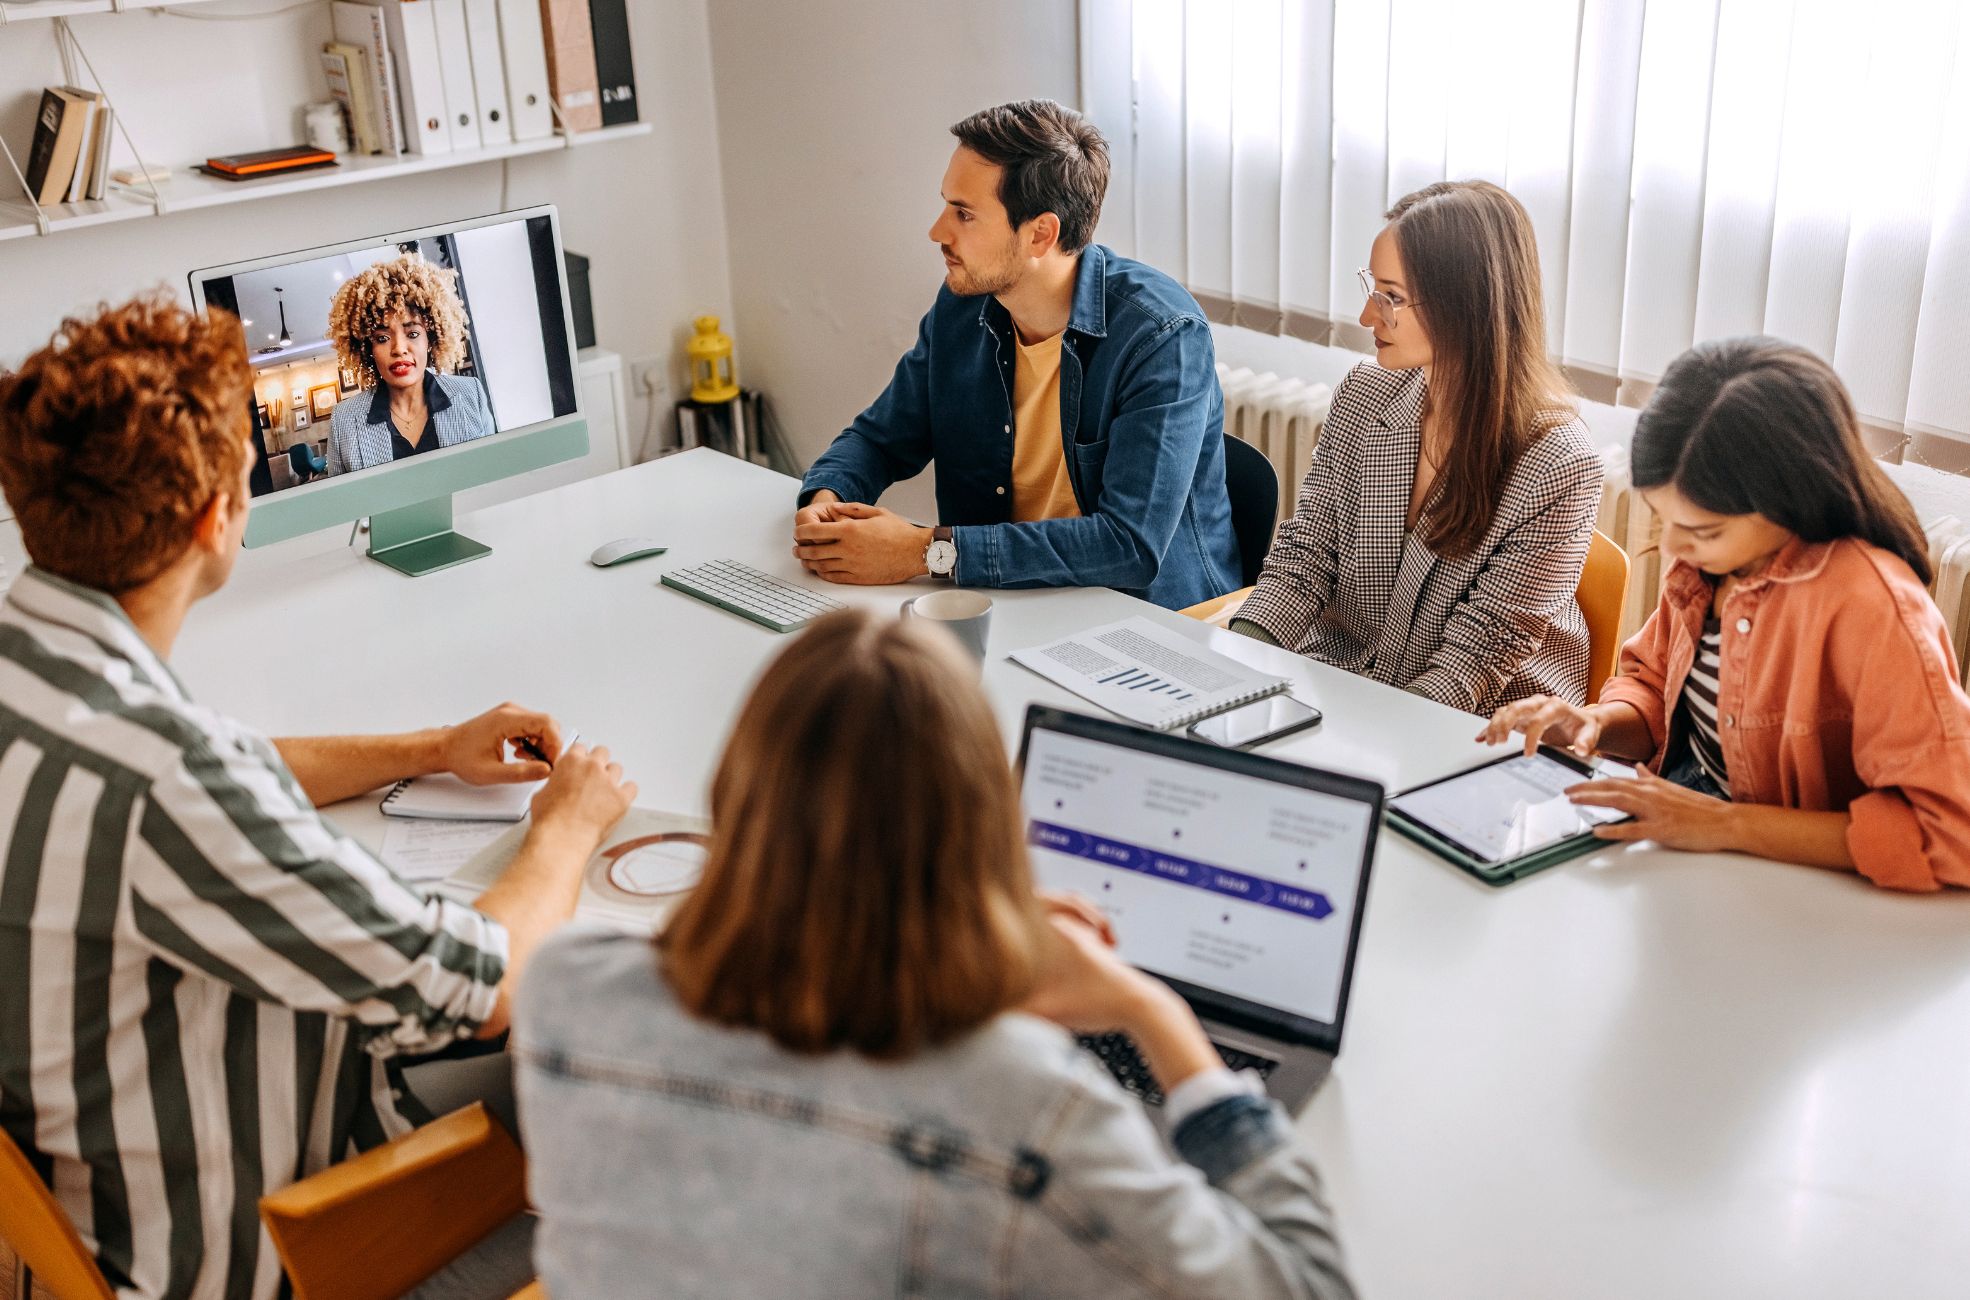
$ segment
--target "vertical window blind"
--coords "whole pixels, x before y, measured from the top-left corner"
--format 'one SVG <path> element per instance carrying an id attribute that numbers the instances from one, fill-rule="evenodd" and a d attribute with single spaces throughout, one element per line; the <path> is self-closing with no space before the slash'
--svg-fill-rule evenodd
<path id="1" fill-rule="evenodd" d="M 1080 0 L 1082 105 L 1112 143 L 1113 173 L 1100 238 L 1183 279 L 1215 319 L 1272 332 L 1362 347 L 1356 278 L 1387 208 L 1403 194 L 1440 179 L 1484 178 L 1509 188 L 1530 211 L 1541 247 L 1551 351 L 1589 389 L 1644 388 L 1696 340 L 1760 331 L 1799 341 L 1834 362 L 1870 425 L 1958 455 L 1970 451 L 1970 6 L 1956 0 L 1326 0 Z"/>

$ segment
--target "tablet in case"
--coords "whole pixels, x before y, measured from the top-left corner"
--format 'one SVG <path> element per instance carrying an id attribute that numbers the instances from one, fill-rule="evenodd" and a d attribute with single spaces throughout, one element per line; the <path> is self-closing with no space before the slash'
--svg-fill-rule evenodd
<path id="1" fill-rule="evenodd" d="M 1502 886 L 1592 852 L 1609 843 L 1593 835 L 1592 826 L 1519 855 L 1493 861 L 1399 806 L 1402 798 L 1433 787 L 1466 780 L 1491 768 L 1524 758 L 1523 754 L 1512 754 L 1417 787 L 1391 798 L 1386 811 L 1389 826 L 1488 885 Z M 1542 746 L 1538 753 L 1584 780 L 1618 772 L 1630 772 L 1625 766 L 1590 763 L 1567 752 Z M 1600 825 L 1628 819 L 1624 816 L 1608 815 L 1597 820 Z"/>

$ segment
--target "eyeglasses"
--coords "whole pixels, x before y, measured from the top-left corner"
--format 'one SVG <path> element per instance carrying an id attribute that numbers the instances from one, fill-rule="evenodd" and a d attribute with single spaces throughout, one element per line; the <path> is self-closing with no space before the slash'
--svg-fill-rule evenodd
<path id="1" fill-rule="evenodd" d="M 1387 293 L 1376 288 L 1371 270 L 1367 268 L 1358 268 L 1357 273 L 1359 282 L 1368 302 L 1377 306 L 1380 320 L 1384 327 L 1392 329 L 1396 326 L 1396 311 L 1421 305 L 1414 301 L 1398 301 Z"/>

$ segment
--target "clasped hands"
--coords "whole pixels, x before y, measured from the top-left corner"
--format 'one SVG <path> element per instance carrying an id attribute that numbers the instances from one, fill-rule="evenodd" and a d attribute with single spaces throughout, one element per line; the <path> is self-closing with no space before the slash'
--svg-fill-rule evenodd
<path id="1" fill-rule="evenodd" d="M 832 491 L 822 489 L 795 516 L 793 554 L 807 571 L 831 582 L 861 585 L 886 585 L 904 582 L 928 572 L 924 555 L 932 540 L 932 529 L 914 523 L 887 509 L 867 504 L 840 501 Z"/>
<path id="2" fill-rule="evenodd" d="M 1612 841 L 1652 841 L 1666 848 L 1703 852 L 1733 848 L 1733 804 L 1669 782 L 1637 764 L 1635 777 L 1591 780 L 1569 787 L 1564 793 L 1574 804 L 1613 809 L 1634 820 L 1598 826 L 1592 832 L 1599 838 Z M 1477 739 L 1490 744 L 1504 744 L 1515 730 L 1525 736 L 1525 754 L 1533 754 L 1542 741 L 1588 756 L 1597 752 L 1602 738 L 1603 718 L 1596 710 L 1543 694 L 1499 708 Z"/>

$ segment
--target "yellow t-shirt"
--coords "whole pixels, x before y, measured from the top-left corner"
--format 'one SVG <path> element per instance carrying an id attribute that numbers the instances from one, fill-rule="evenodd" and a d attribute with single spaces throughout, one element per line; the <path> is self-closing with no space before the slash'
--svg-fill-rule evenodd
<path id="1" fill-rule="evenodd" d="M 1012 520 L 1018 522 L 1079 516 L 1080 512 L 1069 478 L 1062 445 L 1059 378 L 1063 333 L 1030 345 L 1018 341 L 1013 391 L 1015 426 Z"/>

